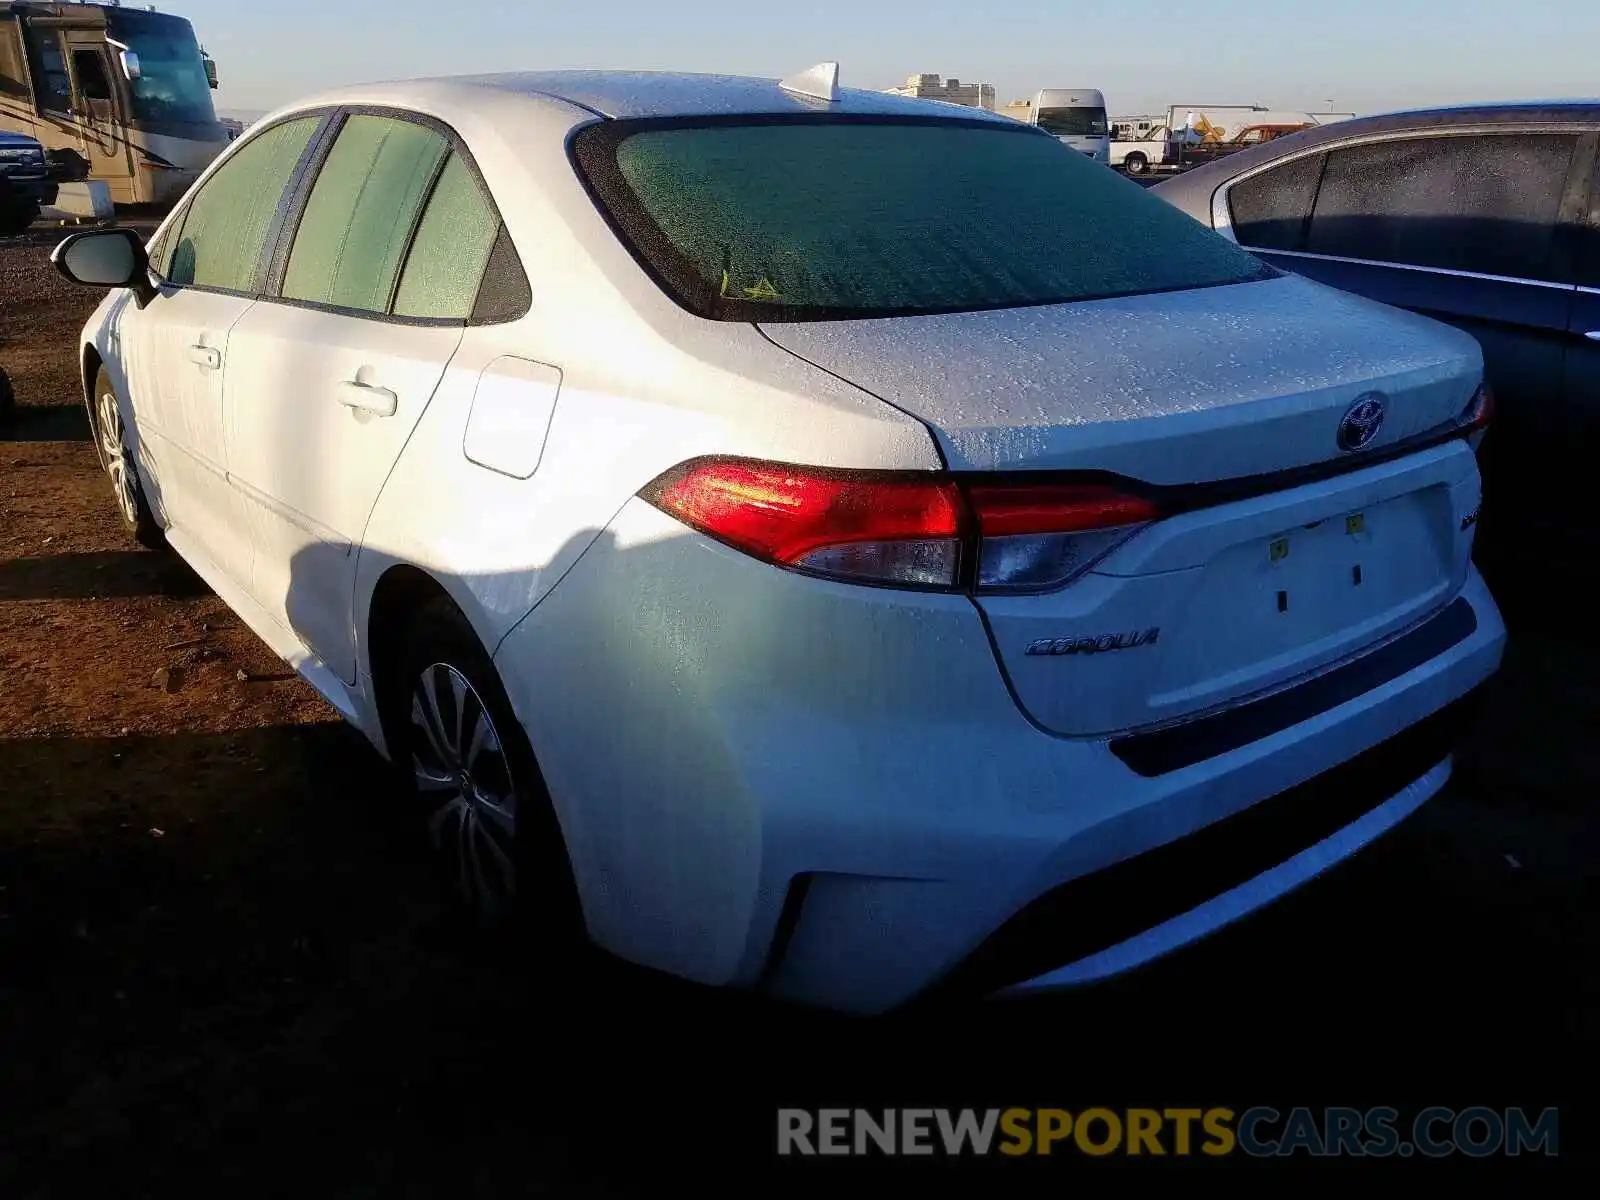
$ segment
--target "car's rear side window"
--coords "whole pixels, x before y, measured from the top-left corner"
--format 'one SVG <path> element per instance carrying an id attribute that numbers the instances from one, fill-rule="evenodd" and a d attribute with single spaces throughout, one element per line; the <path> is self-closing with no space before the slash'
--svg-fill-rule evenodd
<path id="1" fill-rule="evenodd" d="M 264 264 L 265 243 L 290 181 L 321 122 L 321 117 L 307 117 L 280 124 L 253 137 L 224 162 L 188 201 L 179 226 L 174 222 L 152 265 L 172 283 L 248 293 L 258 288 Z"/>
<path id="2" fill-rule="evenodd" d="M 1308 229 L 1305 250 L 1315 253 L 1521 278 L 1562 281 L 1563 265 L 1553 261 L 1554 234 L 1569 170 L 1579 140 L 1576 134 L 1500 133 L 1397 138 L 1354 145 L 1329 152 Z"/>
<path id="3" fill-rule="evenodd" d="M 501 222 L 487 202 L 471 170 L 459 155 L 452 155 L 437 180 L 406 260 L 393 307 L 395 316 L 465 320 L 471 315 Z"/>
<path id="4" fill-rule="evenodd" d="M 424 124 L 364 114 L 351 116 L 343 126 L 311 189 L 289 256 L 281 290 L 282 297 L 366 312 L 386 314 L 415 224 L 450 148 L 444 137 Z"/>
<path id="5" fill-rule="evenodd" d="M 824 117 L 596 123 L 574 139 L 577 167 L 622 237 L 670 295 L 699 315 L 726 320 L 808 320 L 973 310 L 1043 304 L 1245 282 L 1273 275 L 1260 261 L 1110 170 L 1030 127 L 980 120 Z"/>

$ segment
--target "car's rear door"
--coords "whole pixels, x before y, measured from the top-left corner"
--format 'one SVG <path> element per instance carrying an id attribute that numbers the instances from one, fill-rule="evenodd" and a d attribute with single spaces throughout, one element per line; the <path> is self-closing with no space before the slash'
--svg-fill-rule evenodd
<path id="1" fill-rule="evenodd" d="M 250 506 L 258 547 L 251 588 L 259 604 L 348 683 L 356 677 L 351 607 L 357 547 L 377 497 L 459 344 L 500 221 L 469 157 L 446 128 L 408 113 L 362 111 L 346 114 L 280 243 L 270 292 L 235 328 L 230 346 L 229 478 Z"/>
<path id="2" fill-rule="evenodd" d="M 1385 134 L 1287 160 L 1228 185 L 1220 199 L 1232 236 L 1271 262 L 1329 285 L 1447 321 L 1474 335 L 1484 351 L 1486 374 L 1497 396 L 1496 422 L 1482 456 L 1489 501 L 1479 548 L 1492 558 L 1549 513 L 1509 481 L 1537 470 L 1552 450 L 1553 418 L 1561 392 L 1576 269 L 1573 230 L 1582 215 L 1594 158 L 1594 137 L 1580 131 L 1482 130 Z"/>
<path id="3" fill-rule="evenodd" d="M 1579 284 L 1574 297 L 1564 369 L 1563 390 L 1549 417 L 1558 434 L 1548 469 L 1538 477 L 1555 492 L 1554 504 L 1566 513 L 1577 515 L 1574 545 L 1562 557 L 1574 565 L 1592 563 L 1600 552 L 1600 527 L 1593 518 L 1595 453 L 1600 444 L 1600 163 L 1596 164 L 1587 217 L 1581 231 Z"/>

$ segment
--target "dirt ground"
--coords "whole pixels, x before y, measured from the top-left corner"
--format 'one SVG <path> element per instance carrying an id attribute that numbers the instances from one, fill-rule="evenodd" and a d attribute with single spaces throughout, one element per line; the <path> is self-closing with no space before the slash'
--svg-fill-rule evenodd
<path id="1" fill-rule="evenodd" d="M 98 297 L 61 281 L 44 263 L 52 235 L 0 241 L 0 362 L 10 371 L 23 410 L 0 436 L 0 1197 L 169 1195 L 196 1186 L 229 1195 L 636 1195 L 685 1181 L 705 1192 L 769 1192 L 774 1104 L 1324 1104 L 1563 1105 L 1562 1153 L 1569 1160 L 1589 1138 L 1576 1113 L 1600 1039 L 1600 924 L 1593 887 L 1600 848 L 1599 650 L 1521 630 L 1448 791 L 1372 850 L 1265 913 L 1133 978 L 1069 997 L 982 1006 L 915 1020 L 849 1022 L 700 990 L 599 960 L 554 976 L 516 947 L 468 945 L 444 921 L 418 832 L 396 819 L 378 760 L 173 557 L 133 546 L 121 533 L 89 440 L 73 370 L 74 336 Z M 808 1194 L 855 1179 L 835 1169 L 798 1175 Z"/>

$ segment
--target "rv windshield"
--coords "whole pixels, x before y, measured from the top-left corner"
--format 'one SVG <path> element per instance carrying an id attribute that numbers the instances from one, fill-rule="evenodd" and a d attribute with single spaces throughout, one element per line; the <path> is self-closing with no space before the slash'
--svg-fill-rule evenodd
<path id="1" fill-rule="evenodd" d="M 127 83 L 134 119 L 144 121 L 199 123 L 216 122 L 213 100 L 198 42 L 189 21 L 171 15 L 124 9 L 112 9 L 107 11 L 109 37 L 127 45 L 139 58 L 140 78 Z"/>
<path id="2" fill-rule="evenodd" d="M 1069 108 L 1045 108 L 1039 110 L 1035 123 L 1039 128 L 1056 136 L 1104 136 L 1108 133 L 1107 118 L 1104 108 L 1073 107 Z"/>

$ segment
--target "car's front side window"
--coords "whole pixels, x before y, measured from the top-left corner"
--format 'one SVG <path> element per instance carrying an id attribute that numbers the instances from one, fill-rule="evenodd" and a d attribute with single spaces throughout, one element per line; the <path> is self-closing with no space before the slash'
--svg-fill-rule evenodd
<path id="1" fill-rule="evenodd" d="M 266 246 L 278 209 L 300 162 L 321 123 L 321 117 L 313 116 L 288 121 L 263 131 L 241 146 L 189 199 L 177 235 L 166 234 L 171 258 L 151 264 L 169 283 L 248 293 L 260 287 Z"/>
<path id="2" fill-rule="evenodd" d="M 362 312 L 387 314 L 416 222 L 450 153 L 444 136 L 422 124 L 389 117 L 359 114 L 347 119 L 314 183 L 289 256 L 280 295 L 284 298 Z"/>

